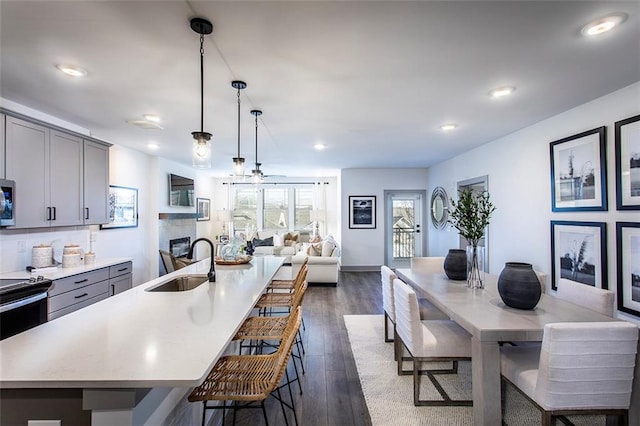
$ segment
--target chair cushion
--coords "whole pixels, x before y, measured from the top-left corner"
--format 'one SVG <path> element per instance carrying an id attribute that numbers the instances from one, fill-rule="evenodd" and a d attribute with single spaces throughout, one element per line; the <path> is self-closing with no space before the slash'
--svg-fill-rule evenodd
<path id="1" fill-rule="evenodd" d="M 540 345 L 520 346 L 505 346 L 501 347 L 501 374 L 531 398 L 533 399 L 538 375 L 538 370 L 540 355 Z"/>

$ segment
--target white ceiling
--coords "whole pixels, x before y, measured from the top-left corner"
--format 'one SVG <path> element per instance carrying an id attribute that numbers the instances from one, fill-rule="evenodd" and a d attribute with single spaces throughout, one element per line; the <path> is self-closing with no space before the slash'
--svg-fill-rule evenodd
<path id="1" fill-rule="evenodd" d="M 340 168 L 375 167 L 426 167 L 640 80 L 640 2 L 550 1 L 351 1 L 0 1 L 0 93 L 2 97 L 90 129 L 97 138 L 146 152 L 150 140 L 161 145 L 156 155 L 190 165 L 191 132 L 199 129 L 199 36 L 190 29 L 189 19 L 198 15 L 214 22 L 214 33 L 205 40 L 205 130 L 214 134 L 213 175 L 228 176 L 237 148 L 237 114 L 236 93 L 229 83 L 238 78 L 249 84 L 242 94 L 242 155 L 253 165 L 255 137 L 251 108 L 263 109 L 259 127 L 259 160 L 265 173 L 294 176 L 335 175 Z M 586 39 L 578 34 L 583 24 L 612 12 L 625 12 L 630 16 L 620 28 L 597 39 Z M 162 116 L 164 130 L 141 130 L 125 122 L 151 112 Z M 54 67 L 59 63 L 70 63 L 89 70 L 88 76 L 77 80 L 64 75 Z M 488 91 L 503 84 L 518 87 L 511 97 L 498 100 L 489 98 Z M 438 127 L 445 122 L 458 122 L 459 129 L 445 134 Z M 312 148 L 317 140 L 326 143 L 327 149 L 319 153 Z"/>

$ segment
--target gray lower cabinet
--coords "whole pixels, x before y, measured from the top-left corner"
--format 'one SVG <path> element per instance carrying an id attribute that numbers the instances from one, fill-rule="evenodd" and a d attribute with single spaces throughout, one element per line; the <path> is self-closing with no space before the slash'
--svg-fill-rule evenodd
<path id="1" fill-rule="evenodd" d="M 119 264 L 55 280 L 49 290 L 48 299 L 48 318 L 52 320 L 85 307 L 130 288 L 132 284 L 131 272 L 132 268 L 132 261 Z"/>
<path id="2" fill-rule="evenodd" d="M 109 269 L 109 295 L 112 296 L 132 288 L 132 262 L 126 262 L 121 264 L 112 266 Z"/>

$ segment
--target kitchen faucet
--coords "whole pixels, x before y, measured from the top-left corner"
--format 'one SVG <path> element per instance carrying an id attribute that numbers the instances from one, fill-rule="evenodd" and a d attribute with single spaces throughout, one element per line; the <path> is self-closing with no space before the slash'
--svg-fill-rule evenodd
<path id="1" fill-rule="evenodd" d="M 199 238 L 194 240 L 190 247 L 189 251 L 186 257 L 191 260 L 193 256 L 193 249 L 196 244 L 200 241 L 206 241 L 210 245 L 211 249 L 211 255 L 210 259 L 211 259 L 210 269 L 207 275 L 209 282 L 216 282 L 215 275 L 215 261 L 214 245 L 210 239 L 204 238 Z"/>

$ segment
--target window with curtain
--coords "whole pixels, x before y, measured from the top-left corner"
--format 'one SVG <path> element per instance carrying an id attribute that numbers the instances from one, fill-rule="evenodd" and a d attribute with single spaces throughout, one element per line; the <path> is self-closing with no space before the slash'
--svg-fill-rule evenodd
<path id="1" fill-rule="evenodd" d="M 289 188 L 275 188 L 263 188 L 263 229 L 289 230 Z"/>
<path id="2" fill-rule="evenodd" d="M 244 231 L 250 226 L 257 227 L 257 217 L 258 195 L 257 191 L 253 188 L 236 188 L 235 193 L 235 205 L 233 219 L 235 229 Z"/>
<path id="3" fill-rule="evenodd" d="M 300 230 L 308 227 L 311 222 L 310 213 L 313 208 L 314 190 L 311 186 L 306 188 L 295 188 L 294 191 L 295 206 L 294 215 L 294 230 Z"/>

